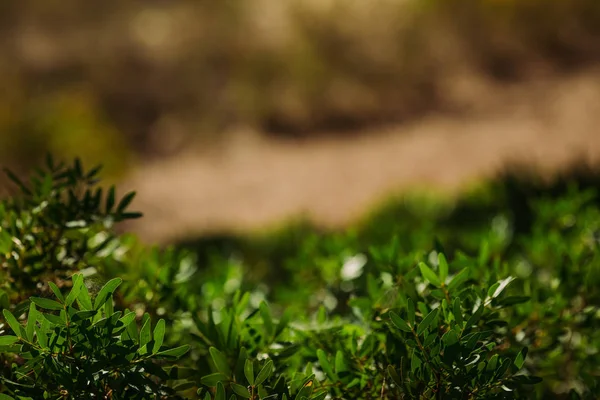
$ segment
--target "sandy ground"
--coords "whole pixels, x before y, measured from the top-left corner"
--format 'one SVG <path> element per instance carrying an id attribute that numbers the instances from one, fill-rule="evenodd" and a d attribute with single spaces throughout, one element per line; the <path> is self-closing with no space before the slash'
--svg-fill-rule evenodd
<path id="1" fill-rule="evenodd" d="M 145 217 L 126 227 L 150 242 L 168 243 L 183 237 L 210 232 L 245 232 L 272 226 L 288 219 L 303 216 L 323 226 L 338 226 L 351 222 L 389 196 L 414 187 L 432 187 L 455 192 L 473 181 L 493 176 L 511 164 L 526 165 L 551 175 L 576 163 L 600 164 L 600 70 L 589 70 L 561 78 L 545 79 L 513 86 L 463 85 L 457 81 L 456 87 L 468 94 L 457 98 L 458 111 L 431 115 L 408 124 L 375 128 L 351 139 L 323 138 L 301 142 L 270 139 L 241 130 L 228 144 L 210 153 L 193 149 L 175 158 L 141 165 L 120 187 L 138 191 L 135 207 L 145 213 Z"/>

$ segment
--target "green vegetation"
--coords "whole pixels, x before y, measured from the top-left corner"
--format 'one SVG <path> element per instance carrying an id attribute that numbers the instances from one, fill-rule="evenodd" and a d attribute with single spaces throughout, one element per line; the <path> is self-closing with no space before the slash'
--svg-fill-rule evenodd
<path id="1" fill-rule="evenodd" d="M 548 398 L 593 399 L 599 391 L 600 277 L 599 261 L 600 209 L 596 192 L 572 185 L 543 186 L 509 179 L 477 189 L 457 201 L 440 202 L 420 197 L 398 201 L 346 232 L 320 232 L 301 224 L 263 237 L 206 240 L 166 249 L 149 249 L 131 236 L 114 234 L 114 223 L 141 216 L 128 210 L 134 194 L 118 199 L 113 188 L 98 187 L 98 168 L 86 172 L 79 161 L 63 166 L 50 160 L 25 183 L 12 176 L 18 193 L 0 204 L 0 306 L 4 320 L 0 326 L 0 399 L 138 399 L 197 398 L 205 400 L 254 399 L 543 399 Z"/>

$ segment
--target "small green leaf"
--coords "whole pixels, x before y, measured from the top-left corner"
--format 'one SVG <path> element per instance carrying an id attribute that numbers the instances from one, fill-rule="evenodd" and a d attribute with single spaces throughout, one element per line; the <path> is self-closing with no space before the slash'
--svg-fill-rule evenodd
<path id="1" fill-rule="evenodd" d="M 500 299 L 496 299 L 491 303 L 495 306 L 500 307 L 505 307 L 514 305 L 524 303 L 530 300 L 532 298 L 529 296 L 508 296 L 508 297 L 498 300 Z"/>
<path id="2" fill-rule="evenodd" d="M 220 372 L 228 376 L 231 375 L 231 372 L 227 359 L 224 354 L 214 347 L 210 347 L 209 352 L 218 372 Z"/>
<path id="3" fill-rule="evenodd" d="M 468 320 L 466 326 L 468 328 L 473 326 L 477 324 L 479 321 L 483 313 L 484 307 L 482 303 Z"/>
<path id="4" fill-rule="evenodd" d="M 338 377 L 337 376 L 334 372 L 332 367 L 324 351 L 318 348 L 316 353 L 321 367 L 323 371 L 332 382 L 336 382 L 338 381 Z"/>
<path id="5" fill-rule="evenodd" d="M 407 313 L 408 323 L 412 326 L 414 326 L 415 322 L 415 305 L 412 299 L 408 297 L 407 302 Z"/>
<path id="6" fill-rule="evenodd" d="M 443 253 L 438 253 L 438 258 L 439 276 L 442 283 L 444 283 L 448 275 L 448 264 L 446 258 Z"/>
<path id="7" fill-rule="evenodd" d="M 528 352 L 528 347 L 524 347 L 517 355 L 514 361 L 514 364 L 519 371 L 523 366 L 525 362 L 526 356 Z"/>
<path id="8" fill-rule="evenodd" d="M 452 330 L 448 330 L 442 337 L 442 340 L 445 345 L 449 346 L 453 345 L 459 341 L 459 338 L 458 333 Z"/>
<path id="9" fill-rule="evenodd" d="M 22 327 L 21 325 L 14 316 L 8 309 L 4 309 L 3 312 L 4 317 L 7 322 L 13 331 L 17 336 L 22 337 Z"/>
<path id="10" fill-rule="evenodd" d="M 0 400 L 15 400 L 14 398 L 8 395 L 0 393 Z"/>
<path id="11" fill-rule="evenodd" d="M 393 312 L 390 312 L 389 314 L 392 322 L 397 328 L 403 331 L 407 332 L 411 332 L 412 330 L 411 328 L 400 316 Z"/>
<path id="12" fill-rule="evenodd" d="M 152 340 L 151 323 L 150 318 L 147 318 L 140 331 L 139 342 L 139 347 L 141 348 L 147 344 Z"/>
<path id="13" fill-rule="evenodd" d="M 258 374 L 255 381 L 255 386 L 261 385 L 264 381 L 270 377 L 273 371 L 273 361 L 269 360 L 263 367 L 259 373 Z"/>
<path id="14" fill-rule="evenodd" d="M 117 207 L 116 213 L 118 214 L 122 214 L 132 201 L 136 194 L 135 192 L 130 192 L 124 196 Z"/>
<path id="15" fill-rule="evenodd" d="M 224 387 L 221 381 L 217 383 L 217 388 L 215 396 L 215 400 L 226 400 L 226 396 Z"/>
<path id="16" fill-rule="evenodd" d="M 44 298 L 35 297 L 31 297 L 30 300 L 38 306 L 45 309 L 52 310 L 60 310 L 64 309 L 64 306 L 56 301 Z"/>
<path id="17" fill-rule="evenodd" d="M 460 298 L 456 297 L 453 303 L 453 310 L 452 312 L 454 316 L 455 320 L 460 327 L 462 328 L 463 322 L 462 310 L 461 306 L 461 302 Z"/>
<path id="18" fill-rule="evenodd" d="M 4 336 L 0 336 L 0 346 L 6 346 L 11 345 L 17 342 L 20 339 L 16 336 L 8 335 L 2 335 Z"/>
<path id="19" fill-rule="evenodd" d="M 420 335 L 428 329 L 431 324 L 433 324 L 437 317 L 438 313 L 438 309 L 434 309 L 424 318 L 418 326 L 417 329 L 417 335 Z"/>
<path id="20" fill-rule="evenodd" d="M 30 307 L 29 312 L 27 318 L 26 331 L 27 339 L 31 342 L 33 342 L 34 330 L 36 322 L 38 317 L 38 313 L 34 303 L 30 303 Z"/>
<path id="21" fill-rule="evenodd" d="M 93 309 L 97 310 L 106 302 L 109 297 L 116 289 L 122 282 L 122 278 L 113 278 L 105 284 L 99 292 L 95 299 Z"/>
<path id="22" fill-rule="evenodd" d="M 75 322 L 88 319 L 94 316 L 99 312 L 95 310 L 85 310 L 83 311 L 79 311 L 74 314 L 73 315 L 71 320 Z"/>
<path id="23" fill-rule="evenodd" d="M 216 386 L 219 382 L 227 381 L 228 377 L 222 373 L 214 373 L 202 377 L 200 381 L 202 384 L 207 386 L 212 387 Z"/>
<path id="24" fill-rule="evenodd" d="M 66 326 L 66 321 L 62 318 L 58 316 L 51 314 L 42 313 L 41 315 L 47 320 L 51 323 L 55 325 L 62 326 Z"/>
<path id="25" fill-rule="evenodd" d="M 387 371 L 389 375 L 393 381 L 398 387 L 402 387 L 404 384 L 404 383 L 398 374 L 396 370 L 392 365 L 388 365 L 387 370 Z"/>
<path id="26" fill-rule="evenodd" d="M 106 213 L 111 213 L 115 203 L 115 187 L 114 185 L 109 188 L 106 199 L 105 210 Z"/>
<path id="27" fill-rule="evenodd" d="M 60 290 L 55 283 L 51 282 L 48 282 L 48 284 L 51 289 L 57 298 L 58 300 L 59 298 L 60 302 L 64 302 L 65 300 L 65 299 Z"/>
<path id="28" fill-rule="evenodd" d="M 254 380 L 253 363 L 251 360 L 247 359 L 245 360 L 244 369 L 244 373 L 247 380 L 250 385 L 254 385 Z"/>
<path id="29" fill-rule="evenodd" d="M 457 288 L 468 279 L 469 275 L 469 270 L 468 268 L 464 268 L 454 276 L 448 285 L 449 292 L 450 291 L 452 291 Z"/>
<path id="30" fill-rule="evenodd" d="M 166 324 L 164 319 L 160 319 L 156 325 L 154 331 L 153 335 L 154 339 L 154 343 L 152 351 L 153 354 L 156 354 L 160 349 L 163 343 L 166 329 Z"/>
<path id="31" fill-rule="evenodd" d="M 81 289 L 77 298 L 77 301 L 79 305 L 82 310 L 92 310 L 92 304 L 88 289 L 84 284 Z"/>
<path id="32" fill-rule="evenodd" d="M 264 323 L 265 328 L 270 336 L 271 335 L 272 335 L 274 331 L 274 324 L 272 319 L 271 312 L 266 302 L 262 301 L 259 306 L 259 310 Z"/>
<path id="33" fill-rule="evenodd" d="M 178 358 L 182 356 L 189 351 L 190 347 L 189 345 L 184 345 L 175 348 L 163 351 L 156 353 L 156 356 L 160 356 L 172 358 Z"/>
<path id="34" fill-rule="evenodd" d="M 243 386 L 236 383 L 231 383 L 231 387 L 233 391 L 234 392 L 238 395 L 249 400 L 251 396 L 247 388 Z"/>
<path id="35" fill-rule="evenodd" d="M 67 296 L 65 303 L 69 307 L 75 300 L 79 295 L 81 288 L 83 285 L 83 275 L 79 274 L 75 274 L 73 278 L 73 286 L 71 290 Z"/>
<path id="36" fill-rule="evenodd" d="M 419 266 L 422 277 L 428 281 L 433 285 L 438 287 L 442 286 L 439 278 L 425 263 L 421 262 L 420 261 Z"/>

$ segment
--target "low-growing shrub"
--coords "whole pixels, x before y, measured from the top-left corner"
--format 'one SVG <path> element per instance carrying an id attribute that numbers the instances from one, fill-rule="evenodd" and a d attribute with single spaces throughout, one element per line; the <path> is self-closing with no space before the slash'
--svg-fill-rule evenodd
<path id="1" fill-rule="evenodd" d="M 557 195 L 538 192 L 527 198 L 528 217 L 510 206 L 513 195 L 494 186 L 456 205 L 406 202 L 346 232 L 318 232 L 304 226 L 267 238 L 239 239 L 233 244 L 195 253 L 193 249 L 149 249 L 130 235 L 119 236 L 113 232 L 114 223 L 140 214 L 127 211 L 133 193 L 117 202 L 113 187 L 104 195 L 96 180 L 97 168 L 87 173 L 77 161 L 71 166 L 54 165 L 52 159 L 26 183 L 12 176 L 20 192 L 0 203 L 0 307 L 5 321 L 0 326 L 0 399 L 130 399 L 199 398 L 203 400 L 260 399 L 474 399 L 595 398 L 598 392 L 600 333 L 598 249 L 600 213 L 594 192 L 572 188 Z"/>

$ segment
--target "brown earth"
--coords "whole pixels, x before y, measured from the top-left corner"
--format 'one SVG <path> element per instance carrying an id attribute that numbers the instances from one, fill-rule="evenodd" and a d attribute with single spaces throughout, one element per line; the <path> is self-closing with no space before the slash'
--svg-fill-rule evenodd
<path id="1" fill-rule="evenodd" d="M 128 226 L 146 241 L 163 243 L 208 232 L 245 232 L 269 227 L 291 218 L 305 217 L 322 226 L 340 226 L 354 220 L 391 195 L 412 188 L 438 188 L 452 193 L 471 183 L 493 176 L 511 165 L 528 166 L 549 175 L 581 163 L 597 166 L 600 160 L 600 69 L 590 69 L 566 76 L 536 79 L 524 84 L 503 86 L 473 79 L 453 80 L 447 89 L 455 94 L 457 109 L 452 112 L 435 114 L 407 124 L 371 128 L 349 138 L 321 135 L 314 139 L 299 141 L 270 138 L 242 129 L 227 143 L 217 150 L 203 152 L 194 147 L 177 157 L 141 165 L 120 187 L 139 191 L 135 206 L 145 213 L 145 217 Z"/>

